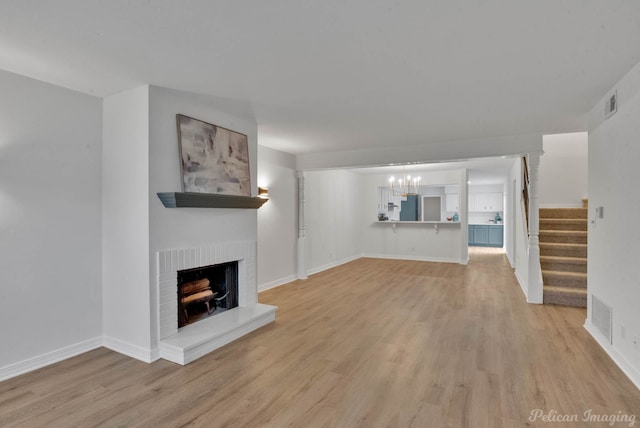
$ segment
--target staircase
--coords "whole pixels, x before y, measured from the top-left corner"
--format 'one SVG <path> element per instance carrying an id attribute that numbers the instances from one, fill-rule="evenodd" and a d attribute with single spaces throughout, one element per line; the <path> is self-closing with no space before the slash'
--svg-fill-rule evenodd
<path id="1" fill-rule="evenodd" d="M 583 307 L 587 306 L 587 210 L 585 201 L 584 208 L 543 208 L 539 210 L 539 218 L 540 230 L 539 234 L 540 252 L 540 259 L 543 281 L 543 303 Z"/>

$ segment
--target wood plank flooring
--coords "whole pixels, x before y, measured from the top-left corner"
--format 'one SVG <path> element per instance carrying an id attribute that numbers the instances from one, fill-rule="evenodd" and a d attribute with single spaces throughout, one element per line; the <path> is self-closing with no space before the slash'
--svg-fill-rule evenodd
<path id="1" fill-rule="evenodd" d="M 0 383 L 0 427 L 133 427 L 138 426 L 161 427 L 196 426 L 221 427 L 426 427 L 609 426 L 608 422 L 548 423 L 528 420 L 533 409 L 581 417 L 586 410 L 602 415 L 623 414 L 640 416 L 640 392 L 613 363 L 583 328 L 585 309 L 527 304 L 504 255 L 494 250 L 473 249 L 469 265 L 373 259 L 361 259 L 260 294 L 260 302 L 278 305 L 277 321 L 184 367 L 161 361 L 148 365 L 102 348 L 34 372 Z M 630 426 L 619 421 L 614 426 Z"/>

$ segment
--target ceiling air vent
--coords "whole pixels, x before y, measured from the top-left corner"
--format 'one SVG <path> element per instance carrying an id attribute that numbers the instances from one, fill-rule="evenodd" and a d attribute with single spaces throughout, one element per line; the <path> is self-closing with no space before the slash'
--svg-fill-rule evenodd
<path id="1" fill-rule="evenodd" d="M 612 308 L 606 304 L 592 293 L 591 306 L 591 316 L 593 325 L 597 328 L 600 333 L 606 338 L 609 343 L 612 343 Z"/>

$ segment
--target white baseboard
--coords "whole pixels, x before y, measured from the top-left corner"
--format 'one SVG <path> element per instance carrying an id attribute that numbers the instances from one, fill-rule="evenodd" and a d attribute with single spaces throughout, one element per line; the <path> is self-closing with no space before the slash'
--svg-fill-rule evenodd
<path id="1" fill-rule="evenodd" d="M 153 362 L 158 360 L 161 358 L 160 355 L 160 350 L 158 345 L 150 350 L 150 362 Z"/>
<path id="2" fill-rule="evenodd" d="M 402 255 L 374 254 L 363 254 L 362 257 L 365 258 L 374 258 L 396 260 L 402 260 L 421 261 L 441 263 L 456 263 L 460 264 L 460 258 L 449 258 L 427 257 L 420 256 Z"/>
<path id="3" fill-rule="evenodd" d="M 273 281 L 263 284 L 259 285 L 258 288 L 258 292 L 260 292 L 268 290 L 288 283 L 298 279 L 296 275 L 289 275 L 289 276 Z"/>
<path id="4" fill-rule="evenodd" d="M 353 256 L 336 261 L 325 265 L 312 269 L 308 272 L 308 275 L 312 275 L 341 265 L 358 259 L 362 257 L 364 257 L 360 255 L 355 255 L 357 256 Z"/>
<path id="5" fill-rule="evenodd" d="M 514 274 L 517 280 L 524 295 L 528 302 L 528 295 L 526 282 L 521 278 L 517 270 L 514 270 Z"/>
<path id="6" fill-rule="evenodd" d="M 62 348 L 34 357 L 0 368 L 0 381 L 8 379 L 58 362 L 81 354 L 102 347 L 102 337 L 96 337 L 83 342 L 78 343 Z"/>
<path id="7" fill-rule="evenodd" d="M 448 258 L 428 257 L 404 255 L 396 255 L 380 254 L 366 253 L 346 258 L 335 262 L 333 262 L 313 269 L 307 274 L 312 275 L 324 271 L 361 258 L 376 258 L 380 259 L 403 260 L 421 261 L 441 263 L 449 263 L 468 264 L 469 260 L 461 262 L 459 258 Z"/>
<path id="8" fill-rule="evenodd" d="M 102 346 L 135 359 L 148 363 L 154 362 L 160 358 L 160 353 L 157 347 L 150 349 L 131 344 L 121 340 L 106 336 L 102 337 Z"/>
<path id="9" fill-rule="evenodd" d="M 350 257 L 334 262 L 313 269 L 307 274 L 311 275 L 316 274 L 321 272 L 361 258 L 376 258 L 380 259 L 403 260 L 437 262 L 467 264 L 469 260 L 467 258 L 466 262 L 461 263 L 460 260 L 461 259 L 412 256 L 398 255 L 376 254 L 368 253 Z"/>
<path id="10" fill-rule="evenodd" d="M 616 348 L 608 342 L 608 341 L 593 325 L 588 318 L 584 323 L 584 327 L 600 346 L 609 356 L 613 361 L 634 384 L 640 390 L 640 373 Z"/>

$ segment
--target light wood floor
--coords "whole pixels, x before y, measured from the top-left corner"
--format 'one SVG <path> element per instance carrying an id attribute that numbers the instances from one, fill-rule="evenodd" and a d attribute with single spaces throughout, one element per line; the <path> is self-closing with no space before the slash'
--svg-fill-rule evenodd
<path id="1" fill-rule="evenodd" d="M 594 414 L 640 414 L 640 393 L 583 329 L 585 309 L 550 306 L 527 305 L 504 255 L 494 250 L 472 249 L 469 266 L 408 261 L 362 259 L 260 294 L 260 301 L 280 306 L 277 321 L 185 367 L 162 361 L 148 365 L 102 348 L 0 384 L 0 427 L 136 426 L 327 427 L 377 426 L 384 427 L 514 427 L 527 425 L 531 410 L 581 415 L 590 408 Z M 538 420 L 534 426 L 609 426 L 604 423 L 550 424 Z"/>

